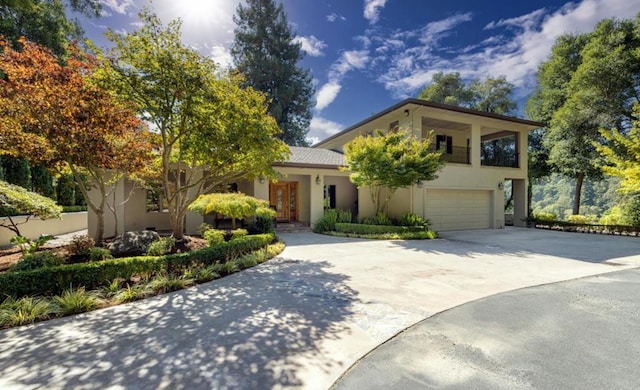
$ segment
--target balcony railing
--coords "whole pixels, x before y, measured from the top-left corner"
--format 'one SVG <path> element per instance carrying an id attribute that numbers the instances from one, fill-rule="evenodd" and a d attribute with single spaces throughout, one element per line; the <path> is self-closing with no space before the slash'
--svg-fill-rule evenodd
<path id="1" fill-rule="evenodd" d="M 441 159 L 447 162 L 452 163 L 466 164 L 470 164 L 470 153 L 471 149 L 467 147 L 451 147 L 451 153 L 445 153 L 448 151 L 445 149 L 436 150 L 435 145 L 430 148 L 431 152 L 441 152 Z"/>
<path id="2" fill-rule="evenodd" d="M 485 166 L 504 167 L 519 168 L 519 153 L 515 153 L 506 151 L 508 152 L 494 153 L 481 153 L 481 165 Z"/>

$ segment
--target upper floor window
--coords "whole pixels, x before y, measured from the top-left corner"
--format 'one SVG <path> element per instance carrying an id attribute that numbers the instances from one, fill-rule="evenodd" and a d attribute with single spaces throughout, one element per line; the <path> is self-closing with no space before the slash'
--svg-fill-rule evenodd
<path id="1" fill-rule="evenodd" d="M 436 151 L 440 151 L 442 153 L 452 154 L 453 152 L 453 147 L 452 138 L 451 136 L 443 135 L 437 135 L 436 138 Z"/>

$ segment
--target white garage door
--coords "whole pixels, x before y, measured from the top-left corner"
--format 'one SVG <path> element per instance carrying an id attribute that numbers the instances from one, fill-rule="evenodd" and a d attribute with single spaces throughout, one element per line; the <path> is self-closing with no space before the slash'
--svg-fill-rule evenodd
<path id="1" fill-rule="evenodd" d="M 431 228 L 437 231 L 475 229 L 484 229 L 490 227 L 490 208 L 491 195 L 490 191 L 472 190 L 426 190 L 426 216 L 431 222 Z"/>

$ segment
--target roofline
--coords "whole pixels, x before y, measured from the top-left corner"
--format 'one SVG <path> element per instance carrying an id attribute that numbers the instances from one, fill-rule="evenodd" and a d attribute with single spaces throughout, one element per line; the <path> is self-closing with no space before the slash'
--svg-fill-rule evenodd
<path id="1" fill-rule="evenodd" d="M 337 133 L 313 145 L 314 148 L 322 145 L 351 131 L 381 117 L 406 105 L 411 104 L 445 110 L 458 112 L 472 115 L 507 121 L 527 125 L 533 126 L 536 128 L 545 127 L 544 123 L 493 113 L 474 110 L 456 106 L 413 98 L 408 98 L 378 113 L 373 115 L 368 118 L 353 125 L 344 130 Z"/>
<path id="2" fill-rule="evenodd" d="M 334 169 L 338 170 L 341 168 L 346 167 L 346 165 L 329 165 L 305 163 L 280 162 L 275 163 L 271 166 L 278 167 L 287 167 L 302 168 L 325 169 Z"/>

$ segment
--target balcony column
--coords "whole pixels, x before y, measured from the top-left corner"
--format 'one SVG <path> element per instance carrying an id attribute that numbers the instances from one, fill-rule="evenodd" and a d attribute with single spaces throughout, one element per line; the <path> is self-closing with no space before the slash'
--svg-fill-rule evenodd
<path id="1" fill-rule="evenodd" d="M 481 163 L 481 126 L 476 123 L 471 123 L 471 140 L 470 145 L 471 151 L 470 156 L 471 154 L 471 165 L 474 167 L 480 167 Z"/>

